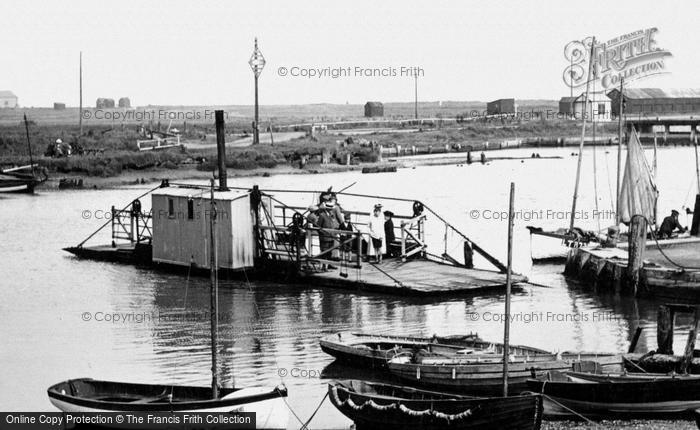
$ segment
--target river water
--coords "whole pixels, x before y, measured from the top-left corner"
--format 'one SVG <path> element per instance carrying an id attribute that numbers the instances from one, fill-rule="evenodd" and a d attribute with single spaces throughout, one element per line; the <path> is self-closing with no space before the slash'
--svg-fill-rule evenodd
<path id="1" fill-rule="evenodd" d="M 0 290 L 0 333 L 4 344 L 0 351 L 1 410 L 30 411 L 52 410 L 45 388 L 64 379 L 81 377 L 149 383 L 210 384 L 209 316 L 209 280 L 155 272 L 124 265 L 78 260 L 60 248 L 76 244 L 101 225 L 111 205 L 122 206 L 155 184 L 114 190 L 40 191 L 35 196 L 0 196 Z M 565 227 L 568 223 L 576 164 L 571 149 L 518 149 L 489 154 L 501 157 L 530 156 L 532 152 L 561 158 L 496 161 L 483 164 L 414 167 L 391 174 L 361 174 L 357 172 L 317 175 L 295 175 L 233 179 L 229 185 L 248 186 L 255 184 L 271 189 L 338 189 L 355 182 L 351 192 L 420 199 L 500 259 L 505 261 L 507 225 L 499 214 L 507 209 L 510 181 L 516 183 L 515 270 L 546 287 L 527 287 L 513 296 L 511 342 L 552 350 L 625 351 L 636 326 L 645 327 L 639 349 L 655 348 L 655 321 L 658 302 L 608 295 L 564 280 L 560 265 L 531 265 L 531 241 L 525 226 Z M 423 335 L 477 332 L 485 339 L 502 341 L 503 294 L 492 293 L 450 298 L 402 298 L 385 295 L 260 282 L 246 283 L 222 279 L 220 294 L 220 369 L 223 385 L 278 384 L 281 380 L 289 387 L 291 408 L 305 421 L 325 395 L 327 377 L 363 376 L 354 370 L 331 364 L 332 360 L 318 346 L 319 337 L 342 330 Z M 577 225 L 594 229 L 610 225 L 616 152 L 597 148 L 595 176 L 591 148 L 585 153 L 579 203 L 581 214 Z M 660 213 L 692 203 L 694 192 L 695 156 L 691 147 L 659 149 Z M 310 428 L 347 428 L 351 423 L 325 402 Z M 313 202 L 309 194 L 288 197 L 305 206 Z M 89 243 L 109 243 L 109 232 L 104 232 Z M 685 337 L 678 335 L 675 349 L 680 351 Z M 687 334 L 687 319 L 678 319 Z M 289 428 L 300 428 L 293 416 Z M 594 176 L 597 180 L 597 210 Z"/>

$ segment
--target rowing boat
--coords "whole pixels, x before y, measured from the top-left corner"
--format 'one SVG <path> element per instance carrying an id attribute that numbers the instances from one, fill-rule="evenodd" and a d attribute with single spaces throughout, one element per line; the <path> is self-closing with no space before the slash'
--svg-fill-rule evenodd
<path id="1" fill-rule="evenodd" d="M 412 351 L 422 351 L 437 355 L 450 355 L 473 352 L 475 348 L 482 349 L 490 345 L 480 340 L 477 334 L 470 334 L 463 336 L 435 337 L 429 338 L 394 335 L 381 335 L 346 332 L 340 332 L 320 339 L 320 346 L 322 351 L 336 358 L 337 360 L 353 366 L 375 368 L 386 368 L 387 361 L 396 356 Z"/>
<path id="2" fill-rule="evenodd" d="M 334 406 L 354 422 L 357 430 L 380 429 L 395 430 L 440 430 L 445 429 L 478 430 L 536 430 L 540 428 L 543 409 L 541 396 L 530 394 L 519 396 L 484 398 L 464 396 L 434 392 L 393 385 L 368 383 L 362 381 L 353 380 L 329 383 L 329 397 Z"/>
<path id="3" fill-rule="evenodd" d="M 499 344 L 492 344 L 492 351 L 447 358 L 409 354 L 395 357 L 388 362 L 387 367 L 392 375 L 410 384 L 444 391 L 487 394 L 499 392 L 503 378 L 503 346 Z M 621 370 L 623 361 L 619 354 L 609 353 L 580 353 L 576 352 L 552 353 L 525 346 L 509 346 L 508 381 L 513 393 L 527 388 L 527 379 L 544 375 L 548 371 L 564 371 L 576 369 L 607 370 Z"/>
<path id="4" fill-rule="evenodd" d="M 577 415 L 582 415 L 588 418 L 662 418 L 689 417 L 692 410 L 700 408 L 700 376 L 672 374 L 623 374 L 599 375 L 576 372 L 563 373 L 551 372 L 540 378 L 527 380 L 529 390 L 544 395 L 544 405 L 545 415 L 562 418 Z"/>
<path id="5" fill-rule="evenodd" d="M 96 380 L 88 378 L 82 378 L 64 381 L 49 387 L 47 391 L 51 403 L 61 411 L 78 413 L 93 412 L 205 412 L 212 413 L 255 412 L 257 428 L 274 429 L 286 429 L 288 412 L 284 399 L 288 394 L 284 385 L 272 388 L 260 387 L 232 388 L 220 388 L 217 398 L 211 397 L 211 388 L 174 385 L 159 385 L 128 383 Z"/>

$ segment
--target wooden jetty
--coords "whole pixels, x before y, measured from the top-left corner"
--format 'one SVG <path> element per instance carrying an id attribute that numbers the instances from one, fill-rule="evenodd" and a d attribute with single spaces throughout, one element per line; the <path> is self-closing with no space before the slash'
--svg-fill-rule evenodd
<path id="1" fill-rule="evenodd" d="M 486 289 L 500 289 L 506 286 L 506 266 L 456 228 L 423 202 L 388 196 L 371 196 L 346 192 L 299 190 L 262 190 L 256 186 L 252 188 L 231 187 L 227 186 L 225 166 L 219 162 L 219 187 L 213 193 L 216 211 L 209 211 L 208 187 L 189 184 L 175 184 L 165 180 L 157 187 L 143 194 L 122 209 L 112 207 L 112 216 L 98 231 L 109 226 L 113 229 L 111 245 L 84 246 L 97 232 L 75 246 L 64 249 L 78 257 L 188 271 L 194 273 L 207 273 L 210 267 L 208 241 L 212 233 L 207 220 L 213 216 L 218 217 L 216 234 L 217 240 L 218 270 L 229 272 L 232 276 L 269 278 L 303 284 L 403 295 L 432 295 L 463 294 Z M 370 213 L 361 209 L 373 207 L 378 201 L 392 206 L 395 240 L 383 245 L 384 261 L 374 263 L 369 227 Z M 334 208 L 346 229 L 322 227 L 311 213 L 319 210 L 329 195 L 343 203 Z M 319 198 L 317 210 L 283 203 L 281 196 Z M 497 270 L 474 268 L 474 253 L 478 254 Z M 220 161 L 224 159 L 223 124 L 217 124 Z M 151 211 L 142 210 L 141 198 L 151 197 Z M 512 284 L 528 282 L 524 276 L 512 275 Z M 322 247 L 322 240 L 333 245 Z"/>
<path id="2" fill-rule="evenodd" d="M 629 267 L 629 247 L 621 248 L 607 248 L 603 247 L 587 248 L 574 248 L 569 250 L 564 273 L 569 277 L 605 290 L 616 293 L 629 293 L 685 300 L 693 300 L 700 299 L 700 238 L 687 238 L 675 240 L 668 240 L 659 247 L 647 246 L 645 250 L 637 287 L 633 286 Z M 672 262 L 681 266 L 675 266 Z"/>

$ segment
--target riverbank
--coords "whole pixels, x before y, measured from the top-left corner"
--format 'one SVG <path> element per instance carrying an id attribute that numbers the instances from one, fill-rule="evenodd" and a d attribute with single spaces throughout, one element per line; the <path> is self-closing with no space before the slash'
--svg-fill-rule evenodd
<path id="1" fill-rule="evenodd" d="M 545 120 L 497 122 L 481 120 L 446 128 L 438 122 L 426 121 L 420 126 L 401 129 L 360 129 L 326 130 L 310 133 L 297 132 L 261 133 L 261 144 L 253 146 L 251 135 L 230 130 L 225 134 L 227 154 L 225 163 L 231 177 L 266 176 L 281 174 L 307 174 L 349 171 L 363 169 L 378 170 L 429 165 L 460 164 L 480 161 L 483 152 L 486 161 L 502 158 L 491 155 L 491 151 L 519 148 L 532 148 L 532 158 L 539 158 L 539 148 L 575 147 L 579 145 L 580 124 L 575 121 Z M 142 126 L 124 125 L 103 129 L 90 128 L 78 139 L 79 130 L 75 126 L 30 124 L 31 159 L 27 147 L 24 127 L 14 126 L 0 127 L 0 168 L 29 164 L 30 159 L 47 171 L 51 179 L 46 188 L 58 188 L 60 179 L 78 182 L 82 179 L 84 188 L 110 188 L 171 178 L 180 180 L 209 178 L 216 167 L 216 135 L 210 126 L 182 125 L 180 140 L 183 146 L 157 151 L 139 151 L 135 142 L 146 137 Z M 596 136 L 587 138 L 586 145 L 616 146 L 616 124 L 599 124 Z M 45 155 L 57 136 L 72 146 L 72 156 L 58 158 Z"/>

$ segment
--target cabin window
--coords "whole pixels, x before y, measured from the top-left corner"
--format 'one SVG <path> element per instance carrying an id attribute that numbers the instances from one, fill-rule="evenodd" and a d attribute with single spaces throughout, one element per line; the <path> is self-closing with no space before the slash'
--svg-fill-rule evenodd
<path id="1" fill-rule="evenodd" d="M 168 217 L 170 218 L 174 218 L 175 214 L 174 205 L 174 199 L 170 198 L 168 198 Z"/>
<path id="2" fill-rule="evenodd" d="M 604 103 L 599 103 L 598 106 L 598 115 L 603 116 L 606 114 L 606 107 Z"/>
<path id="3" fill-rule="evenodd" d="M 189 199 L 187 202 L 187 219 L 189 220 L 193 220 L 194 218 L 194 203 L 192 199 Z"/>

